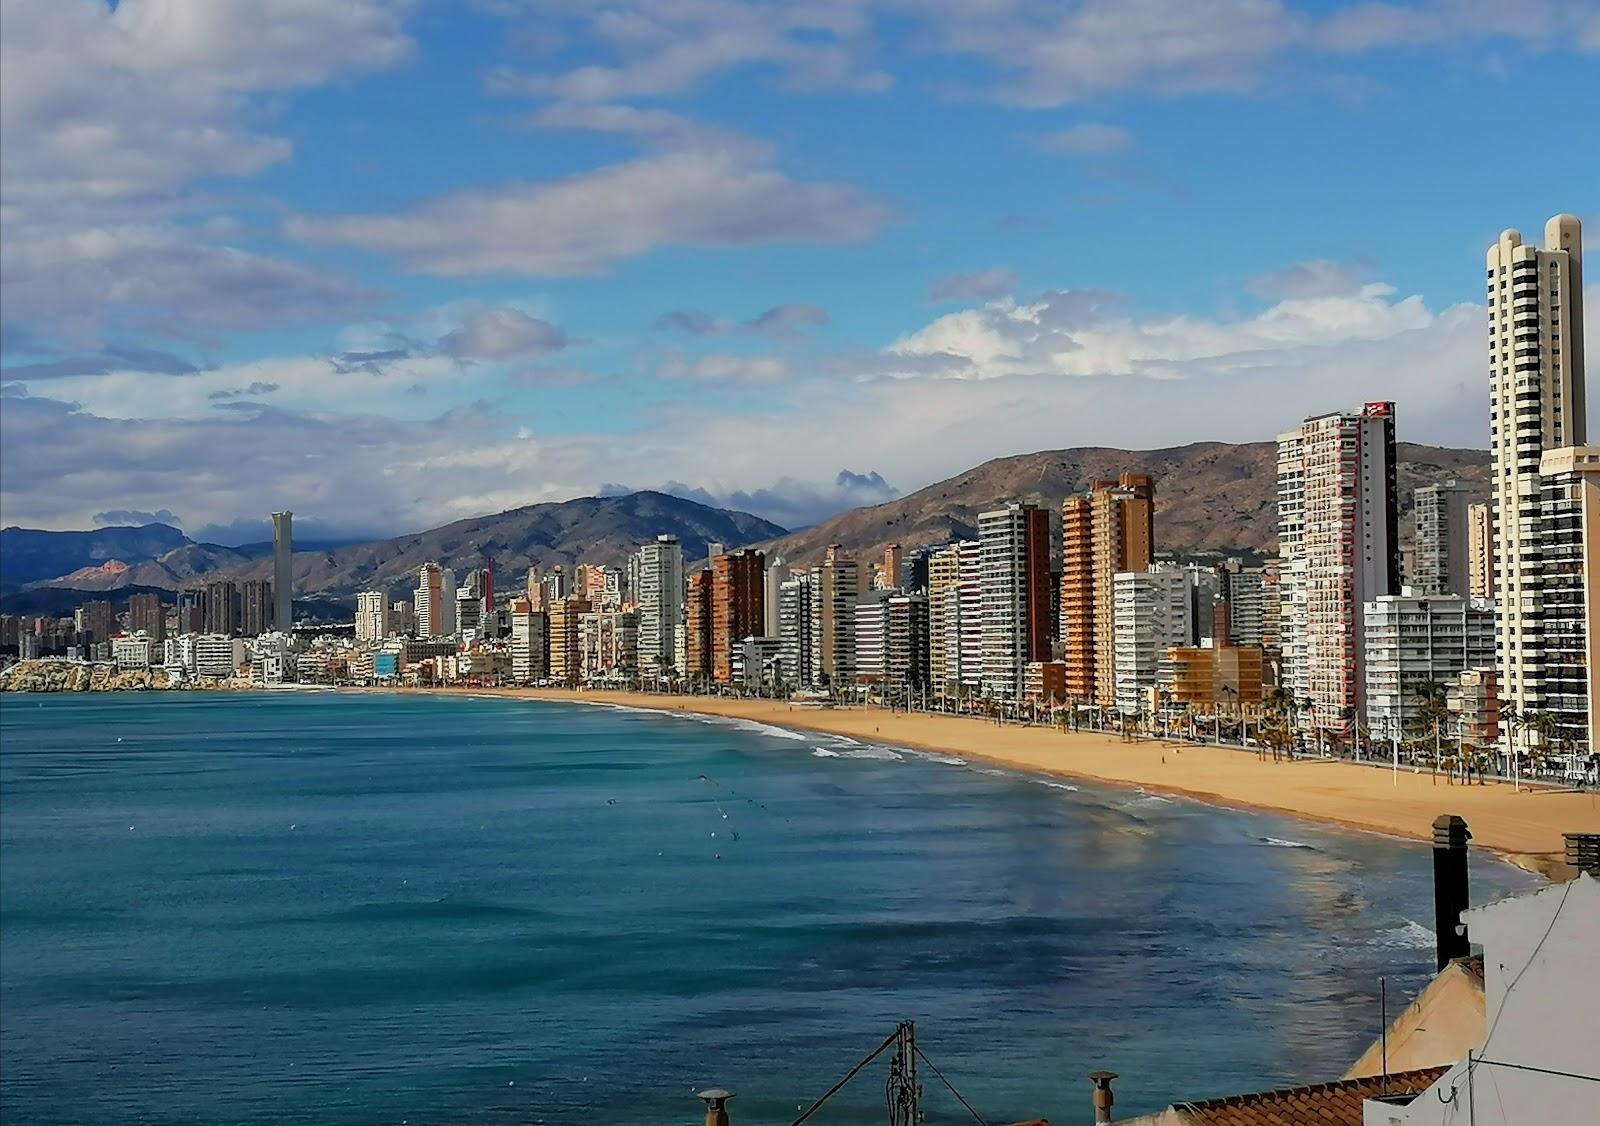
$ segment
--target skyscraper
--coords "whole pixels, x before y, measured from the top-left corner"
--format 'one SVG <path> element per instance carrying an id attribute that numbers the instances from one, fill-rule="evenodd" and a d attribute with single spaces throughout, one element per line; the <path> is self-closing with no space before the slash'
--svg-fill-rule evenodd
<path id="1" fill-rule="evenodd" d="M 455 631 L 455 612 L 457 588 L 453 571 L 428 561 L 419 568 L 419 581 L 414 596 L 416 632 L 420 638 L 439 638 L 451 636 Z"/>
<path id="2" fill-rule="evenodd" d="M 1463 594 L 1468 593 L 1468 489 L 1452 479 L 1445 483 L 1419 487 L 1414 491 L 1414 511 L 1416 554 L 1412 585 L 1422 594 Z"/>
<path id="3" fill-rule="evenodd" d="M 638 641 L 640 669 L 646 672 L 663 672 L 674 668 L 681 639 L 684 590 L 683 552 L 677 536 L 663 535 L 636 551 L 630 563 L 629 586 L 637 602 L 640 616 Z"/>
<path id="4" fill-rule="evenodd" d="M 1312 708 L 1306 718 L 1312 728 L 1344 729 L 1361 709 L 1365 690 L 1362 633 L 1362 604 L 1400 591 L 1393 403 L 1372 401 L 1359 413 L 1336 413 L 1307 419 L 1299 430 L 1279 438 L 1280 553 L 1284 555 L 1285 617 L 1285 682 L 1298 700 L 1309 700 Z"/>
<path id="5" fill-rule="evenodd" d="M 779 585 L 777 598 L 778 606 L 777 636 L 781 642 L 781 676 L 790 683 L 805 685 L 813 683 L 812 671 L 816 664 L 817 627 L 816 600 L 812 596 L 817 574 L 813 571 L 794 572 Z"/>
<path id="6" fill-rule="evenodd" d="M 274 598 L 271 628 L 287 633 L 292 629 L 292 595 L 293 587 L 292 564 L 292 511 L 286 511 L 271 513 L 273 528 L 273 567 L 272 590 Z"/>
<path id="7" fill-rule="evenodd" d="M 1541 584 L 1544 651 L 1543 709 L 1555 719 L 1560 737 L 1580 753 L 1600 748 L 1600 717 L 1595 714 L 1596 689 L 1600 686 L 1600 612 L 1594 578 L 1600 571 L 1600 448 L 1566 447 L 1546 452 L 1542 460 L 1541 541 Z"/>
<path id="8" fill-rule="evenodd" d="M 1027 663 L 1050 660 L 1052 643 L 1049 511 L 1035 504 L 1014 504 L 979 514 L 978 526 L 982 557 L 981 585 L 983 602 L 983 690 L 1003 698 L 1021 698 Z"/>
<path id="9" fill-rule="evenodd" d="M 817 625 L 817 643 L 814 651 L 813 682 L 846 685 L 855 680 L 855 631 L 854 612 L 857 601 L 867 588 L 864 571 L 858 562 L 845 554 L 839 545 L 830 545 L 826 550 L 823 563 L 818 569 L 813 587 L 814 615 Z"/>
<path id="10" fill-rule="evenodd" d="M 1114 574 L 1149 570 L 1154 550 L 1154 478 L 1147 474 L 1124 473 L 1117 481 L 1095 480 L 1087 494 L 1067 498 L 1062 511 L 1062 576 L 1060 590 L 1060 628 L 1065 666 L 1065 690 L 1070 698 L 1110 707 L 1115 706 Z"/>
<path id="11" fill-rule="evenodd" d="M 547 617 L 543 611 L 535 609 L 531 600 L 526 598 L 512 599 L 510 606 L 512 674 L 517 683 L 527 683 L 548 678 L 548 648 Z"/>
<path id="12" fill-rule="evenodd" d="M 766 637 L 779 637 L 779 593 L 783 584 L 788 581 L 792 571 L 783 556 L 768 558 L 764 579 L 764 615 L 763 632 Z"/>
<path id="13" fill-rule="evenodd" d="M 732 683 L 733 652 L 746 637 L 762 636 L 765 625 L 764 602 L 765 553 L 749 548 L 720 555 L 711 560 L 711 675 L 718 683 Z"/>
<path id="14" fill-rule="evenodd" d="M 697 569 L 689 575 L 684 606 L 684 655 L 681 673 L 691 680 L 708 681 L 712 674 L 712 650 L 713 576 L 709 567 Z"/>
<path id="15" fill-rule="evenodd" d="M 158 593 L 136 593 L 129 598 L 128 628 L 131 633 L 144 632 L 153 644 L 159 644 L 165 640 L 165 608 Z"/>
<path id="16" fill-rule="evenodd" d="M 203 629 L 206 634 L 237 635 L 241 627 L 241 600 L 237 585 L 229 580 L 218 580 L 205 584 L 203 606 L 204 610 Z"/>
<path id="17" fill-rule="evenodd" d="M 257 637 L 274 629 L 275 605 L 272 582 L 265 580 L 246 580 L 242 587 L 240 598 L 240 624 L 242 636 Z"/>
<path id="18" fill-rule="evenodd" d="M 1475 598 L 1487 599 L 1494 597 L 1493 566 L 1493 537 L 1490 505 L 1486 504 L 1472 504 L 1467 506 L 1468 595 Z"/>
<path id="19" fill-rule="evenodd" d="M 356 596 L 355 635 L 356 641 L 381 641 L 390 634 L 390 606 L 386 591 L 381 590 L 361 591 Z"/>
<path id="20" fill-rule="evenodd" d="M 1494 591 L 1497 604 L 1499 688 L 1503 702 L 1525 715 L 1546 709 L 1541 461 L 1547 452 L 1586 443 L 1581 224 L 1572 215 L 1558 215 L 1546 222 L 1544 250 L 1523 244 L 1519 232 L 1506 229 L 1487 252 Z"/>
<path id="21" fill-rule="evenodd" d="M 549 675 L 551 679 L 567 683 L 575 682 L 580 675 L 582 656 L 581 618 L 593 610 L 591 602 L 575 594 L 551 602 L 548 612 L 548 637 Z"/>

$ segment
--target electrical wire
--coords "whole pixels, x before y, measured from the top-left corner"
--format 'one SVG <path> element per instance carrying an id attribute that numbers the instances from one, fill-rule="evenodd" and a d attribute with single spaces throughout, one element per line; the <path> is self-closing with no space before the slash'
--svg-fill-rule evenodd
<path id="1" fill-rule="evenodd" d="M 1575 881 L 1569 881 L 1564 887 L 1561 899 L 1557 906 L 1548 926 L 1523 967 L 1513 978 L 1504 991 L 1499 1007 L 1483 1041 L 1483 1051 L 1487 1052 L 1495 1031 L 1511 995 L 1524 975 L 1533 964 L 1553 930 L 1560 916 Z"/>
<path id="2" fill-rule="evenodd" d="M 839 1081 L 805 1111 L 791 1126 L 800 1126 L 830 1098 L 842 1088 L 869 1063 L 889 1047 L 896 1042 L 900 1034 L 898 1028 L 885 1041 L 860 1061 Z"/>
<path id="3" fill-rule="evenodd" d="M 982 1117 L 960 1093 L 925 1054 L 919 1045 L 915 1049 L 916 1053 L 929 1067 L 951 1093 L 981 1126 L 989 1126 Z"/>

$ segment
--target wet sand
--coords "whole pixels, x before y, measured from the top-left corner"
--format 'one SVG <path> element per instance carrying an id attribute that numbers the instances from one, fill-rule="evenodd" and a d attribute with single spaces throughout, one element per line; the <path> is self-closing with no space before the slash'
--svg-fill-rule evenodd
<path id="1" fill-rule="evenodd" d="M 818 708 L 778 701 L 554 689 L 440 689 L 467 695 L 496 695 L 725 716 L 982 759 L 1027 770 L 1187 796 L 1213 803 L 1271 811 L 1410 839 L 1431 840 L 1431 822 L 1441 813 L 1460 814 L 1469 824 L 1475 845 L 1499 851 L 1526 869 L 1557 877 L 1572 873 L 1562 862 L 1564 832 L 1600 832 L 1600 794 L 1535 787 L 1515 791 L 1510 783 L 1450 784 L 1443 777 L 1402 767 L 1396 776 L 1388 769 L 1314 758 L 1276 762 L 1239 749 L 1155 741 L 1124 742 L 1114 735 L 997 724 L 974 718 L 890 712 L 860 707 Z"/>

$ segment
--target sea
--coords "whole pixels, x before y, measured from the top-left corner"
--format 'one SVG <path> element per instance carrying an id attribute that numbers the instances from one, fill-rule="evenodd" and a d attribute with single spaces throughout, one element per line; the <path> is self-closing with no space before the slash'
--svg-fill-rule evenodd
<path id="1" fill-rule="evenodd" d="M 931 1066 L 920 1069 L 928 1123 L 972 1121 L 952 1087 L 990 1124 L 1045 1116 L 1059 1125 L 1091 1121 L 1089 1071 L 1114 1071 L 1118 1119 L 1182 1100 L 1336 1078 L 1379 1033 L 1381 980 L 1393 1013 L 1432 975 L 1431 872 L 1428 846 L 1130 790 L 1046 778 L 982 763 L 744 722 L 512 699 L 291 692 L 0 696 L 0 1118 L 6 1123 L 481 1123 L 668 1124 L 701 1122 L 700 1088 L 729 1087 L 733 1124 L 788 1124 L 906 1019 Z M 829 1100 L 812 1123 L 884 1122 L 884 1056 Z M 1537 879 L 1479 850 L 1471 865 L 1474 903 L 1535 887 Z"/>

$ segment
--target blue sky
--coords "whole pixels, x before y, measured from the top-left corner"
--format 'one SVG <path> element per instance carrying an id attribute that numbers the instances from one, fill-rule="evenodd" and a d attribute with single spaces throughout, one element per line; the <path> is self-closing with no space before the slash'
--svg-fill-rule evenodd
<path id="1" fill-rule="evenodd" d="M 290 506 L 305 526 L 338 534 L 401 533 L 474 513 L 622 487 L 662 487 L 745 507 L 789 526 L 915 488 L 996 455 L 1087 444 L 1138 447 L 1268 438 L 1306 414 L 1381 396 L 1398 400 L 1402 438 L 1485 445 L 1480 255 L 1503 226 L 1536 241 L 1556 211 L 1600 222 L 1600 131 L 1579 107 L 1600 100 L 1600 5 L 1590 0 L 1336 4 L 1246 0 L 653 2 L 193 0 L 11 0 L 0 27 L 0 346 L 0 505 L 5 523 L 76 528 L 167 509 L 194 535 L 256 537 L 265 511 Z"/>

